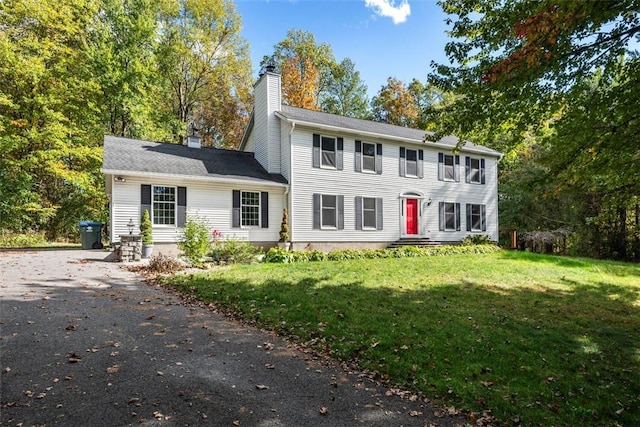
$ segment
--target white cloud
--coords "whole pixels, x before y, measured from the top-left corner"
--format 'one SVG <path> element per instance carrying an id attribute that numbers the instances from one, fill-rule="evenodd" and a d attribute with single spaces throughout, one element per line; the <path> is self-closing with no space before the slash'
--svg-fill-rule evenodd
<path id="1" fill-rule="evenodd" d="M 411 13 L 411 9 L 408 0 L 403 0 L 399 1 L 397 6 L 395 0 L 365 0 L 365 5 L 373 10 L 379 16 L 392 18 L 394 24 L 397 24 L 405 22 L 407 18 Z"/>

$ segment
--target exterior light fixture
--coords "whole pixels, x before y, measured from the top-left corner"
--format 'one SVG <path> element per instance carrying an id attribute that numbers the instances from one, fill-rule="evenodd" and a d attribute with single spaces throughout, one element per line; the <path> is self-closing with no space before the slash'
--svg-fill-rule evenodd
<path id="1" fill-rule="evenodd" d="M 132 218 L 131 217 L 128 223 L 127 222 L 127 227 L 129 231 L 129 235 L 132 235 L 135 225 L 132 220 Z"/>

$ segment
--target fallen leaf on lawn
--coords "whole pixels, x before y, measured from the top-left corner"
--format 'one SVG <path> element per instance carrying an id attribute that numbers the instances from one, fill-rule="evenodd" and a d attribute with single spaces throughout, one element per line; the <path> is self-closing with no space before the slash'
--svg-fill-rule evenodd
<path id="1" fill-rule="evenodd" d="M 114 364 L 106 369 L 106 372 L 109 374 L 113 374 L 118 372 L 119 370 L 119 366 L 118 364 Z"/>
<path id="2" fill-rule="evenodd" d="M 379 344 L 379 342 L 375 342 L 371 344 L 371 347 L 374 348 L 378 346 Z"/>
<path id="3" fill-rule="evenodd" d="M 68 354 L 68 362 L 71 363 L 76 363 L 81 361 L 83 359 L 74 352 Z"/>
<path id="4" fill-rule="evenodd" d="M 491 387 L 494 383 L 491 381 L 482 381 L 482 384 L 486 387 Z"/>
<path id="5" fill-rule="evenodd" d="M 329 410 L 328 408 L 323 406 L 323 407 L 320 408 L 319 413 L 322 415 L 328 415 Z"/>
<path id="6" fill-rule="evenodd" d="M 259 390 L 264 390 L 269 389 L 269 387 L 265 385 L 258 384 L 257 386 L 256 384 L 256 388 Z"/>

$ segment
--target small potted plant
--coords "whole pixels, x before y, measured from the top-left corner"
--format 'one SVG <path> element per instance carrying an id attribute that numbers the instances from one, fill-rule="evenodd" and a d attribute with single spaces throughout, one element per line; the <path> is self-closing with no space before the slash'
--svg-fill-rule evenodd
<path id="1" fill-rule="evenodd" d="M 278 246 L 283 248 L 288 251 L 290 247 L 289 237 L 288 216 L 287 209 L 284 207 L 281 226 L 279 234 L 280 237 Z"/>
<path id="2" fill-rule="evenodd" d="M 142 238 L 142 258 L 148 258 L 151 256 L 153 249 L 153 242 L 152 225 L 150 217 L 148 210 L 144 210 L 143 214 L 141 218 L 140 227 L 140 231 Z"/>

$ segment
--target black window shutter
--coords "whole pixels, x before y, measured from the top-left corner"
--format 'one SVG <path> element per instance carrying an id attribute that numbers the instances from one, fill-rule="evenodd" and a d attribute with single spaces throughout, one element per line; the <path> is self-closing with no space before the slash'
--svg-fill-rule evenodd
<path id="1" fill-rule="evenodd" d="M 382 174 L 382 144 L 377 142 L 376 147 L 375 166 L 376 172 L 378 175 Z"/>
<path id="2" fill-rule="evenodd" d="M 233 203 L 232 208 L 232 228 L 239 228 L 241 225 L 241 218 L 240 195 L 240 190 L 233 190 L 232 193 L 233 198 L 232 203 Z"/>
<path id="3" fill-rule="evenodd" d="M 399 158 L 400 158 L 399 169 L 399 175 L 403 177 L 406 176 L 405 161 L 405 149 L 404 147 L 400 147 Z"/>
<path id="4" fill-rule="evenodd" d="M 481 184 L 485 184 L 485 159 L 481 159 L 480 162 L 480 170 L 481 180 Z"/>
<path id="5" fill-rule="evenodd" d="M 313 194 L 313 229 L 320 229 L 321 227 L 321 205 L 320 201 L 321 195 L 319 194 Z"/>
<path id="6" fill-rule="evenodd" d="M 445 228 L 445 214 L 444 216 L 445 211 L 444 206 L 444 202 L 439 202 L 439 230 L 444 232 Z"/>
<path id="7" fill-rule="evenodd" d="M 471 164 L 471 158 L 467 156 L 465 156 L 465 182 L 468 183 L 470 182 Z"/>
<path id="8" fill-rule="evenodd" d="M 178 187 L 177 190 L 178 191 L 177 198 L 178 203 L 177 212 L 177 227 L 184 227 L 186 223 L 187 198 L 187 187 Z"/>
<path id="9" fill-rule="evenodd" d="M 361 172 L 362 170 L 361 165 L 361 161 L 362 153 L 361 155 L 362 147 L 362 142 L 356 139 L 355 144 L 355 171 L 357 172 Z"/>
<path id="10" fill-rule="evenodd" d="M 338 194 L 337 199 L 337 228 L 340 229 L 344 229 L 344 196 Z"/>
<path id="11" fill-rule="evenodd" d="M 362 230 L 363 228 L 363 211 L 362 213 L 363 198 L 360 196 L 356 196 L 355 199 L 355 216 L 356 230 Z"/>
<path id="12" fill-rule="evenodd" d="M 320 166 L 320 135 L 318 134 L 313 134 L 313 149 L 312 158 L 313 167 L 315 167 L 319 168 Z"/>
<path id="13" fill-rule="evenodd" d="M 454 175 L 456 183 L 460 181 L 459 165 L 460 165 L 460 157 L 459 155 L 455 155 L 455 156 Z"/>
<path id="14" fill-rule="evenodd" d="M 151 185 L 141 184 L 141 199 L 140 218 L 143 215 L 145 210 L 149 211 L 150 216 L 152 219 L 152 214 L 151 203 L 152 205 L 151 196 Z"/>
<path id="15" fill-rule="evenodd" d="M 455 219 L 456 223 L 456 231 L 460 231 L 461 227 L 460 220 L 460 203 L 456 203 L 455 206 L 455 211 L 456 217 Z"/>
<path id="16" fill-rule="evenodd" d="M 423 164 L 424 156 L 424 152 L 422 149 L 418 150 L 418 159 L 417 166 L 418 178 L 423 178 L 424 172 Z"/>
<path id="17" fill-rule="evenodd" d="M 481 205 L 481 227 L 482 231 L 486 231 L 486 205 Z"/>
<path id="18" fill-rule="evenodd" d="M 438 180 L 442 181 L 443 180 L 444 170 L 444 154 L 442 153 L 438 153 Z"/>
<path id="19" fill-rule="evenodd" d="M 472 207 L 470 204 L 466 204 L 466 230 L 468 231 L 472 231 Z"/>
<path id="20" fill-rule="evenodd" d="M 343 170 L 343 138 L 339 137 L 337 139 L 336 161 L 336 169 L 339 170 Z"/>
<path id="21" fill-rule="evenodd" d="M 269 193 L 267 192 L 261 192 L 261 228 L 269 228 Z"/>
<path id="22" fill-rule="evenodd" d="M 383 228 L 383 198 L 376 198 L 376 226 L 377 230 L 382 230 Z"/>

